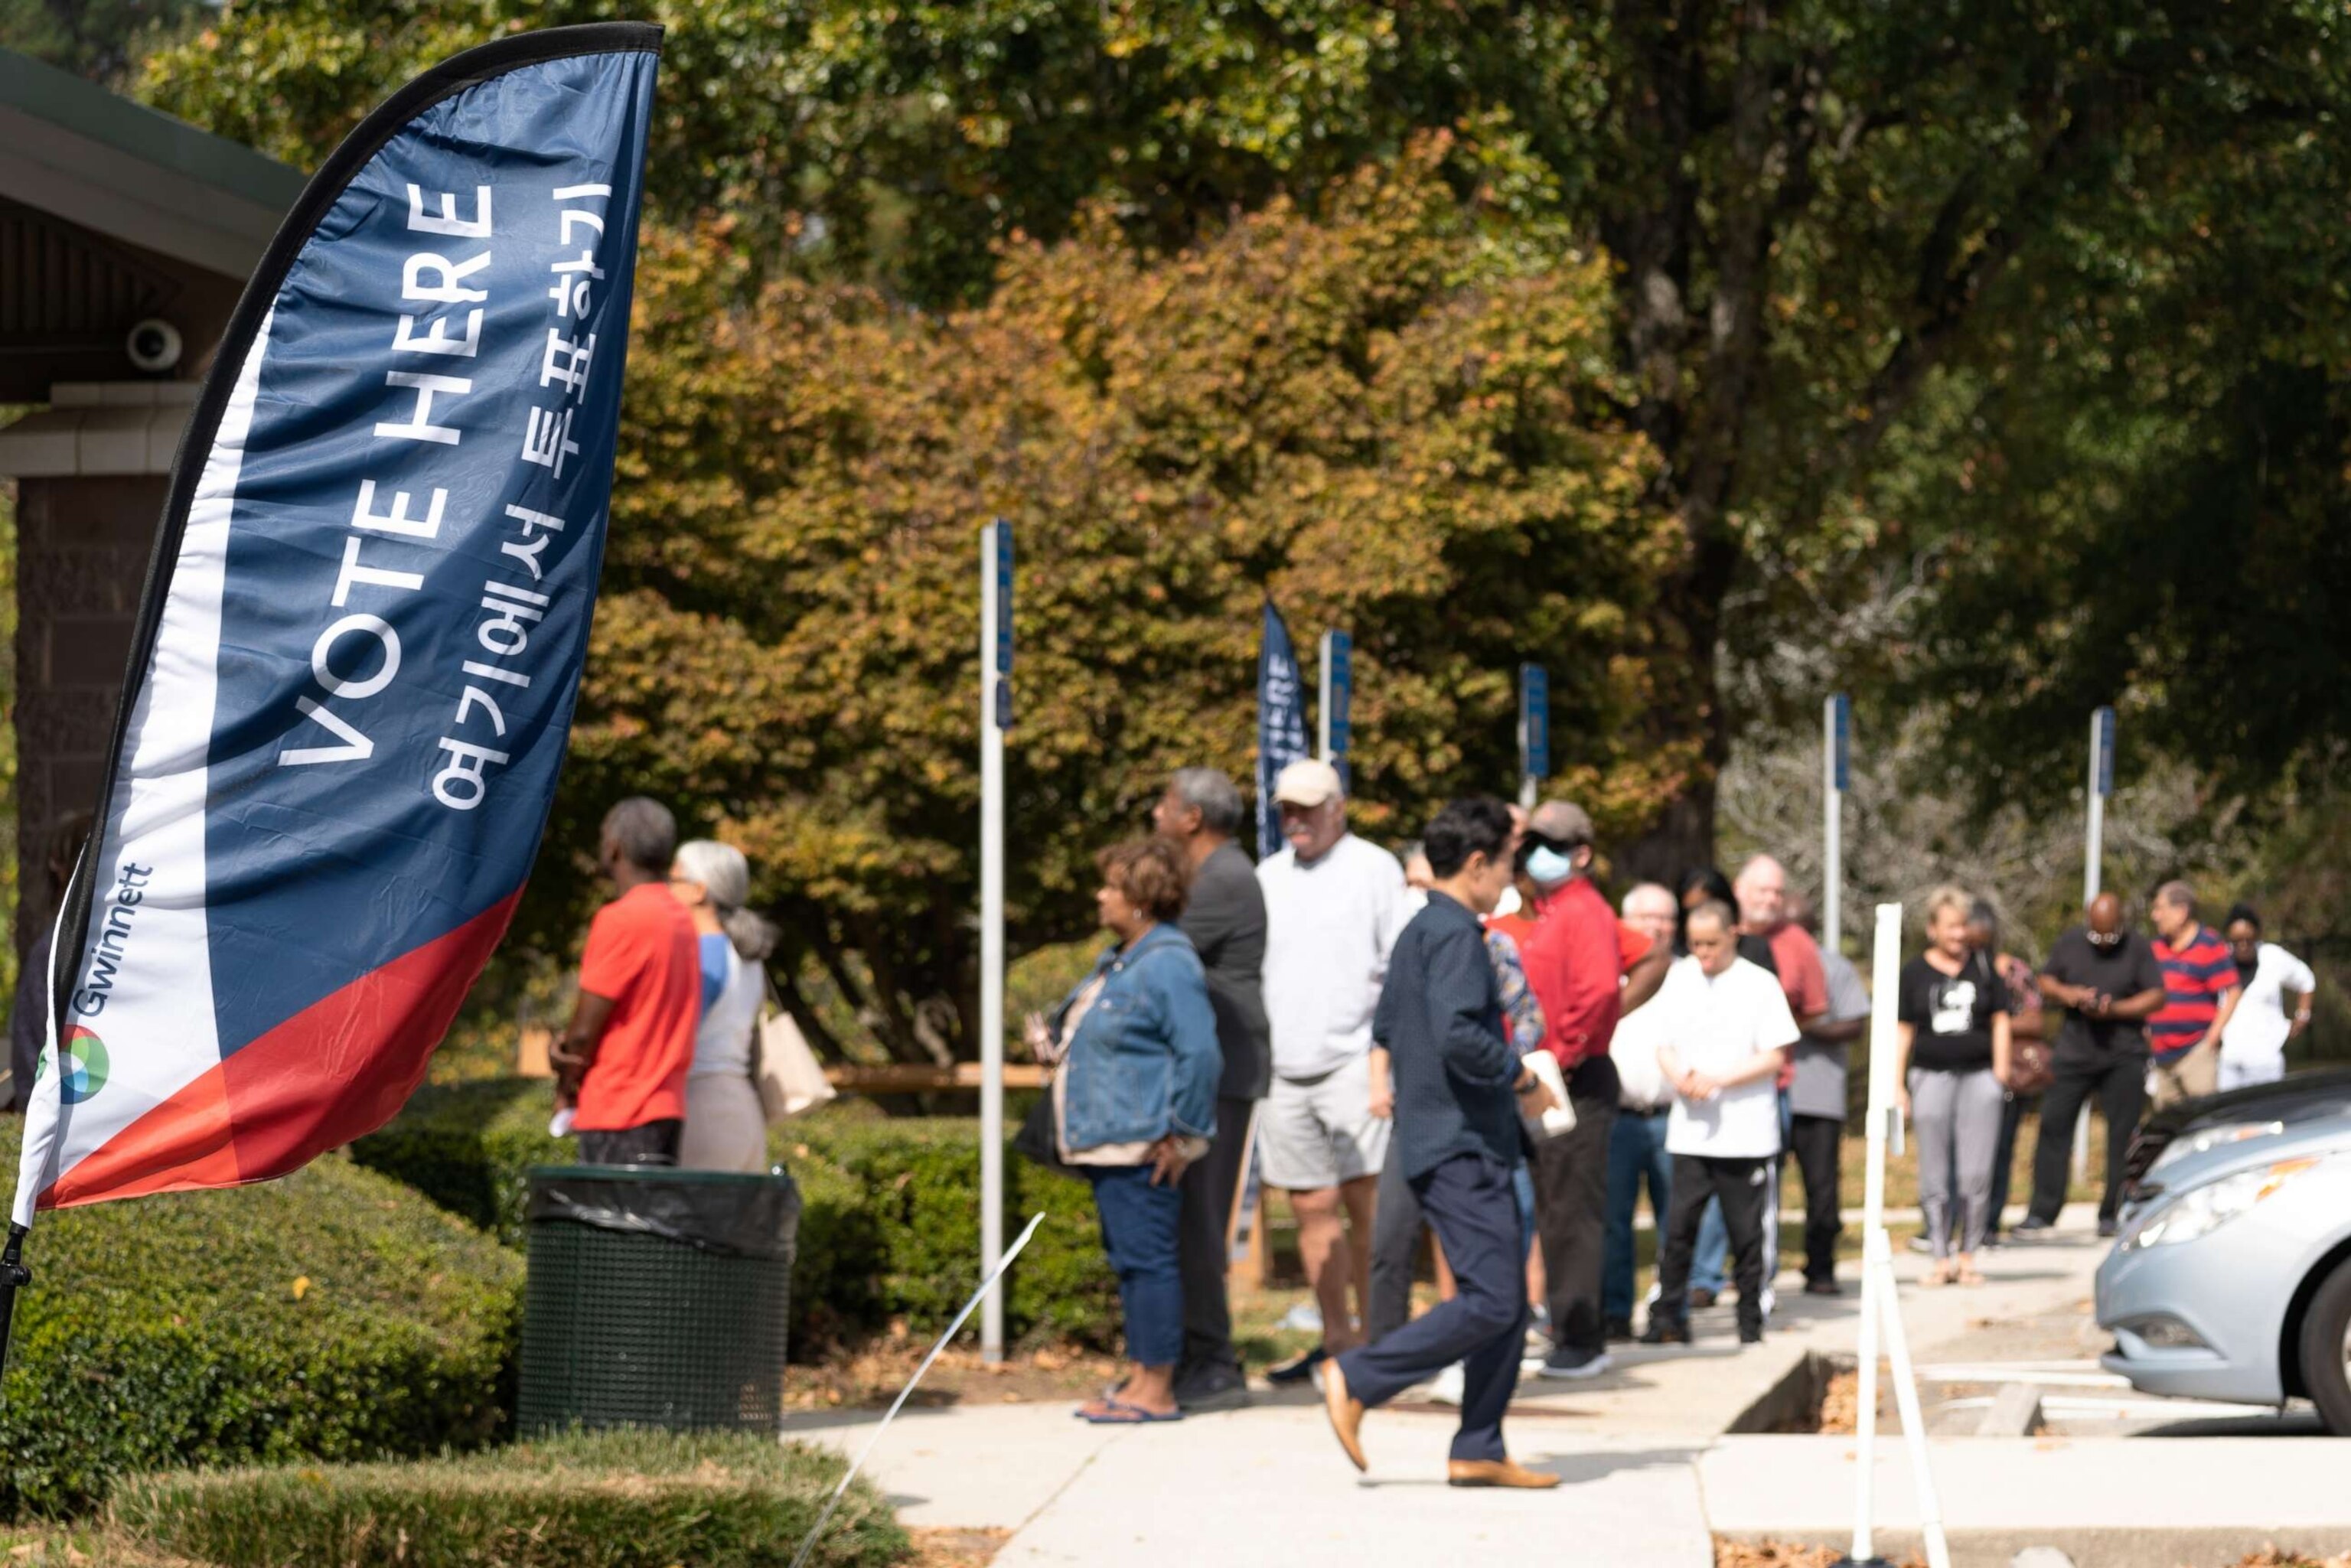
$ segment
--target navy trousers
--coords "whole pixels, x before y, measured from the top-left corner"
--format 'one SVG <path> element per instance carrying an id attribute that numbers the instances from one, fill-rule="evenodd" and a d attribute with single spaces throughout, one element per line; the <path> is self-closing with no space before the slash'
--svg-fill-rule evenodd
<path id="1" fill-rule="evenodd" d="M 1454 1270 L 1459 1293 L 1395 1331 L 1338 1358 L 1350 1394 L 1374 1408 L 1456 1362 L 1465 1364 L 1460 1425 L 1451 1446 L 1452 1459 L 1496 1461 L 1506 1457 L 1500 1426 L 1517 1381 L 1527 1313 L 1522 1234 L 1513 1170 L 1484 1155 L 1461 1153 L 1408 1183 Z"/>

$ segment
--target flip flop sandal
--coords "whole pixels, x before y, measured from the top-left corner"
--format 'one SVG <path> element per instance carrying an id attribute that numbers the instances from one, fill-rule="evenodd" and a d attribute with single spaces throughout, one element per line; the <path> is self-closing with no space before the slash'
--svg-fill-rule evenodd
<path id="1" fill-rule="evenodd" d="M 1118 1402 L 1128 1385 L 1127 1380 L 1123 1379 L 1104 1386 L 1094 1398 L 1107 1402 Z M 1072 1418 L 1081 1419 L 1085 1418 L 1084 1406 L 1072 1410 Z"/>
<path id="2" fill-rule="evenodd" d="M 1090 1412 L 1081 1407 L 1077 1414 L 1080 1418 L 1092 1425 L 1136 1425 L 1176 1422 L 1185 1419 L 1181 1409 L 1162 1415 L 1117 1398 L 1105 1398 L 1101 1401 L 1102 1409 Z"/>
<path id="3" fill-rule="evenodd" d="M 1954 1282 L 1960 1287 L 1978 1287 L 1986 1284 L 1986 1276 L 1974 1269 L 1965 1269 L 1959 1271 L 1954 1278 Z"/>

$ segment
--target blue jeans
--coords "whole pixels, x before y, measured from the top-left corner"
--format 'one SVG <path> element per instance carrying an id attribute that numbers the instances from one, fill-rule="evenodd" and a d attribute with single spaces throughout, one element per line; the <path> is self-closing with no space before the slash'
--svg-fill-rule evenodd
<path id="1" fill-rule="evenodd" d="M 1662 1111 L 1647 1115 L 1621 1110 L 1611 1127 L 1601 1304 L 1604 1319 L 1630 1319 L 1633 1310 L 1635 1270 L 1634 1224 L 1641 1186 L 1646 1179 L 1651 1209 L 1660 1236 L 1669 1204 L 1670 1162 L 1663 1145 L 1669 1113 Z"/>
<path id="2" fill-rule="evenodd" d="M 1093 1187 L 1105 1251 L 1120 1286 L 1129 1360 L 1145 1366 L 1171 1366 L 1179 1362 L 1185 1345 L 1184 1299 L 1177 1255 L 1182 1192 L 1177 1185 L 1152 1186 L 1150 1166 L 1102 1166 L 1083 1168 Z"/>

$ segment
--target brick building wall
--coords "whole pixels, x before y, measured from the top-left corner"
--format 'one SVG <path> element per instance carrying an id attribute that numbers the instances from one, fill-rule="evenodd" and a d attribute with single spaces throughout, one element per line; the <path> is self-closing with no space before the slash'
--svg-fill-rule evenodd
<path id="1" fill-rule="evenodd" d="M 19 896 L 15 935 L 19 956 L 55 912 L 44 863 L 51 831 L 68 812 L 95 809 L 153 535 L 163 506 L 167 477 L 156 475 L 24 478 L 17 481 L 18 623 L 16 641 Z"/>

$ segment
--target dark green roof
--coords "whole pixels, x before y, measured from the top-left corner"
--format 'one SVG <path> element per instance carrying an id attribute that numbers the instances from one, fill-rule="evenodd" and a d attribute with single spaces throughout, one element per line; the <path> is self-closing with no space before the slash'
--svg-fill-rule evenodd
<path id="1" fill-rule="evenodd" d="M 74 75 L 15 51 L 0 49 L 0 104 L 131 156 L 173 175 L 196 181 L 278 212 L 289 208 L 305 183 L 305 174 L 288 165 L 114 93 Z"/>

